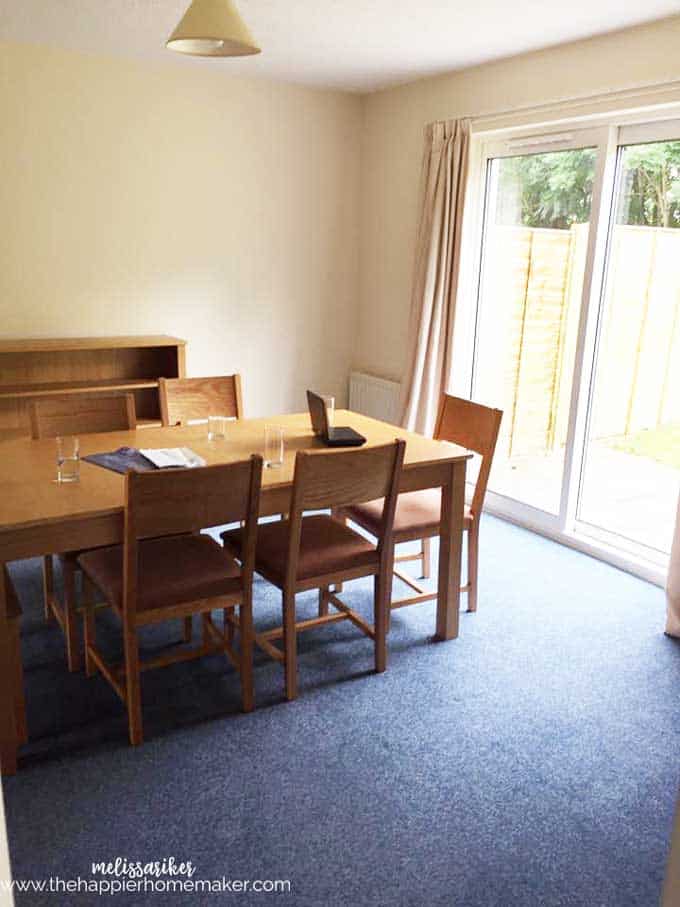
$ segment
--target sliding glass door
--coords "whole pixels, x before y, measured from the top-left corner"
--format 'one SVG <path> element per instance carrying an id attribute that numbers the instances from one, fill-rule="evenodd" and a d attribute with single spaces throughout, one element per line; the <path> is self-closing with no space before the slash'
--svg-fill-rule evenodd
<path id="1" fill-rule="evenodd" d="M 670 552 L 680 479 L 680 124 L 623 130 L 619 139 L 613 215 L 609 231 L 606 284 L 602 299 L 596 363 L 594 370 L 578 514 L 582 529 L 623 547 L 642 546 L 649 554 Z M 657 140 L 663 131 L 669 138 Z"/>
<path id="2" fill-rule="evenodd" d="M 489 487 L 492 491 L 550 514 L 559 514 L 563 478 L 576 337 L 583 286 L 595 171 L 596 148 L 588 147 L 489 158 L 487 166 L 486 210 L 472 389 L 472 398 L 503 409 L 504 416 Z"/>
<path id="3" fill-rule="evenodd" d="M 473 351 L 469 388 L 473 399 L 504 409 L 504 418 L 489 486 L 492 507 L 517 520 L 555 533 L 582 537 L 661 565 L 668 555 L 680 482 L 680 122 L 622 127 L 611 125 L 566 133 L 516 138 L 486 143 L 481 156 L 476 305 L 469 338 Z"/>

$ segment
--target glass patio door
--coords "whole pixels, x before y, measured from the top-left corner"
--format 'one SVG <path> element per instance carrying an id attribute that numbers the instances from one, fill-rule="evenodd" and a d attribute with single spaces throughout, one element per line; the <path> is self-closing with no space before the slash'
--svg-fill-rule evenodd
<path id="1" fill-rule="evenodd" d="M 486 157 L 485 209 L 472 375 L 472 398 L 505 411 L 489 485 L 490 492 L 521 509 L 531 509 L 557 522 L 562 504 L 576 350 L 589 249 L 590 226 L 601 134 L 590 131 L 541 144 L 503 143 Z"/>
<path id="2" fill-rule="evenodd" d="M 608 125 L 558 134 L 490 141 L 481 146 L 481 195 L 478 209 L 475 313 L 462 335 L 473 352 L 467 374 L 471 399 L 503 409 L 504 417 L 489 485 L 489 506 L 498 513 L 652 576 L 668 561 L 680 483 L 680 119 L 640 125 Z"/>
<path id="3" fill-rule="evenodd" d="M 639 549 L 650 559 L 669 554 L 680 485 L 680 122 L 622 128 L 618 142 L 613 214 L 609 228 L 606 279 L 599 316 L 596 363 L 593 375 L 577 517 L 580 530 L 622 548 Z"/>

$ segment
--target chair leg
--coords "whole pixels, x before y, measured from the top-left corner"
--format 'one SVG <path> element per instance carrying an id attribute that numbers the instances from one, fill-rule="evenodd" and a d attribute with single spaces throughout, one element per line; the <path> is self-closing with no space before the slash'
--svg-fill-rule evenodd
<path id="1" fill-rule="evenodd" d="M 392 607 L 391 607 L 393 595 L 393 584 L 395 564 L 396 547 L 393 543 L 388 563 L 388 569 L 385 581 L 386 611 L 386 634 L 389 634 L 391 626 Z"/>
<path id="2" fill-rule="evenodd" d="M 23 670 L 20 640 L 19 621 L 15 620 L 10 623 L 11 640 L 10 640 L 12 663 L 11 669 L 13 676 L 13 709 L 17 740 L 21 743 L 26 743 L 28 739 L 25 704 Z"/>
<path id="3" fill-rule="evenodd" d="M 227 640 L 230 644 L 233 644 L 235 636 L 235 628 L 230 619 L 233 613 L 233 609 L 224 609 L 223 614 L 224 633 Z M 239 613 L 239 619 L 240 617 L 240 611 Z"/>
<path id="4" fill-rule="evenodd" d="M 96 648 L 96 616 L 95 607 L 98 591 L 96 587 L 87 575 L 83 573 L 82 578 L 82 598 L 81 605 L 83 617 L 83 647 L 86 677 L 91 677 L 96 674 L 97 668 L 95 663 L 90 654 L 90 649 Z"/>
<path id="5" fill-rule="evenodd" d="M 90 654 L 90 650 L 96 647 L 96 625 L 95 610 L 91 601 L 86 601 L 83 605 L 83 626 L 85 669 L 86 676 L 91 677 L 95 675 L 97 670 L 96 665 Z"/>
<path id="6" fill-rule="evenodd" d="M 422 549 L 421 560 L 422 564 L 421 575 L 422 579 L 429 579 L 431 575 L 431 539 L 428 537 L 422 540 Z"/>
<path id="7" fill-rule="evenodd" d="M 468 532 L 468 574 L 467 578 L 468 588 L 468 612 L 475 612 L 477 608 L 478 584 L 478 563 L 479 541 L 479 524 L 475 521 Z"/>
<path id="8" fill-rule="evenodd" d="M 329 603 L 328 599 L 329 593 L 329 587 L 323 587 L 319 589 L 319 596 L 318 613 L 319 617 L 327 616 L 329 613 Z"/>
<path id="9" fill-rule="evenodd" d="M 183 642 L 188 643 L 192 642 L 193 634 L 193 621 L 192 616 L 186 616 L 183 621 Z"/>
<path id="10" fill-rule="evenodd" d="M 374 579 L 374 646 L 375 668 L 376 672 L 381 673 L 385 671 L 387 666 L 387 644 L 388 618 L 390 607 L 390 573 L 386 576 L 375 575 Z"/>
<path id="11" fill-rule="evenodd" d="M 124 632 L 126 687 L 126 694 L 129 730 L 129 737 L 131 745 L 135 746 L 143 743 L 143 731 L 141 697 L 141 680 L 139 656 L 139 645 L 136 627 L 125 625 Z"/>
<path id="12" fill-rule="evenodd" d="M 252 600 L 251 596 L 245 596 L 239 609 L 240 649 L 240 672 L 243 713 L 251 712 L 254 708 L 253 651 L 254 645 L 254 634 Z"/>
<path id="13" fill-rule="evenodd" d="M 80 638 L 76 612 L 76 593 L 75 588 L 76 566 L 75 561 L 69 557 L 64 557 L 63 562 L 64 588 L 64 631 L 66 639 L 67 656 L 68 668 L 70 672 L 78 672 L 82 667 L 82 658 Z"/>
<path id="14" fill-rule="evenodd" d="M 208 626 L 208 619 L 210 615 L 207 613 L 203 613 L 201 616 L 201 629 L 202 643 L 204 647 L 210 646 L 212 639 Z"/>
<path id="15" fill-rule="evenodd" d="M 287 700 L 292 701 L 297 698 L 297 653 L 296 630 L 296 600 L 294 591 L 284 590 L 283 595 L 283 628 L 284 650 L 285 684 L 285 691 Z"/>
<path id="16" fill-rule="evenodd" d="M 54 616 L 52 610 L 51 603 L 54 597 L 54 577 L 53 560 L 52 555 L 48 555 L 43 558 L 43 578 L 44 600 L 44 616 L 47 621 L 53 620 Z"/>
<path id="17" fill-rule="evenodd" d="M 332 518 L 339 522 L 343 525 L 348 525 L 348 518 L 341 514 L 343 513 L 332 508 L 331 513 Z M 340 594 L 343 590 L 343 582 L 338 583 L 334 584 L 334 594 Z M 328 612 L 326 610 L 326 615 Z M 320 616 L 322 616 L 320 611 Z"/>

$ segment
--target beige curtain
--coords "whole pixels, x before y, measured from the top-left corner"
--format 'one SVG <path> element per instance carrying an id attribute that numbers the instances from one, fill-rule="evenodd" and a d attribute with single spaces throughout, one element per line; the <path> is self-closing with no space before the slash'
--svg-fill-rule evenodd
<path id="1" fill-rule="evenodd" d="M 679 501 L 674 540 L 672 547 L 667 586 L 667 614 L 666 633 L 680 638 L 680 499 Z"/>
<path id="2" fill-rule="evenodd" d="M 421 182 L 421 208 L 411 305 L 409 364 L 403 381 L 401 403 L 402 423 L 406 428 L 427 434 L 432 433 L 441 392 L 446 390 L 451 364 L 451 353 L 456 297 L 458 283 L 462 225 L 469 150 L 470 124 L 468 120 L 431 123 L 426 130 Z"/>
<path id="3" fill-rule="evenodd" d="M 665 881 L 662 898 L 662 907 L 680 907 L 680 796 L 679 794 L 676 810 L 674 830 L 672 836 L 670 854 L 669 852 Z"/>

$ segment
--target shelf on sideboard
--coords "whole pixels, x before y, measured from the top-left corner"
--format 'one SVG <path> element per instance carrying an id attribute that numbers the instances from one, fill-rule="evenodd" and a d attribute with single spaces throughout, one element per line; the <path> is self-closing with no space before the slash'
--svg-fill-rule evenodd
<path id="1" fill-rule="evenodd" d="M 153 389 L 158 388 L 158 380 L 150 378 L 127 379 L 115 378 L 84 381 L 77 381 L 41 383 L 17 385 L 0 385 L 0 399 L 7 398 L 24 398 L 93 393 L 99 393 L 107 391 L 129 391 L 141 389 Z"/>
<path id="2" fill-rule="evenodd" d="M 0 338 L 0 354 L 9 353 L 53 352 L 128 349 L 138 349 L 172 347 L 186 347 L 186 340 L 166 335 L 131 335 L 129 336 L 110 336 L 79 338 Z"/>
<path id="3" fill-rule="evenodd" d="M 23 439 L 27 440 L 26 430 L 22 427 L 20 428 L 0 428 L 0 442 Z M 162 427 L 162 422 L 159 420 L 142 418 L 137 420 L 137 429 L 156 428 Z"/>

